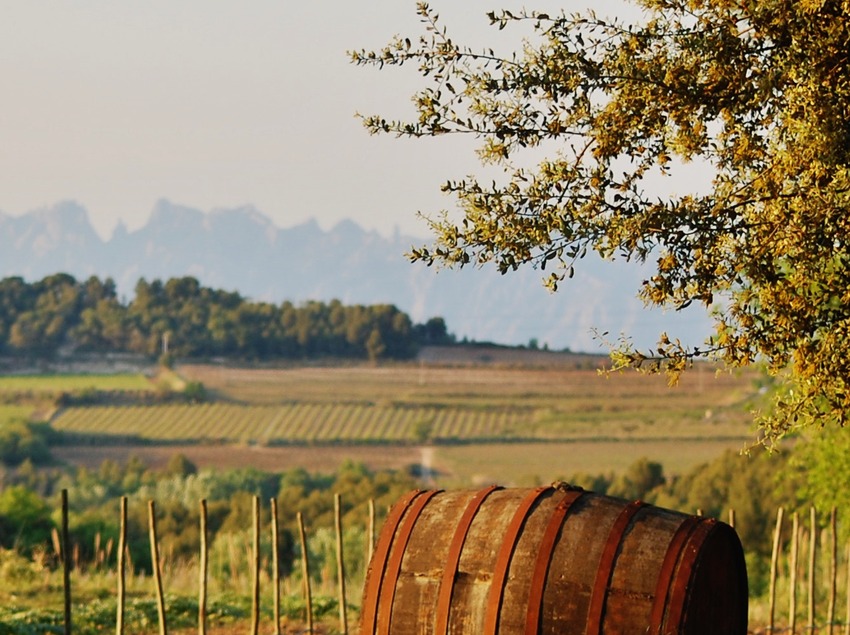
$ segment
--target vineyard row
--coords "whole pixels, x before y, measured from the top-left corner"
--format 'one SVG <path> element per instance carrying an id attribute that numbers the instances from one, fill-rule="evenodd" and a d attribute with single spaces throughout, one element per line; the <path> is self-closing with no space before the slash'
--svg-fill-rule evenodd
<path id="1" fill-rule="evenodd" d="M 519 431 L 528 429 L 535 412 L 530 409 L 490 409 L 376 406 L 365 404 L 320 404 L 300 403 L 280 405 L 241 405 L 216 403 L 193 405 L 133 406 L 128 407 L 112 406 L 75 407 L 61 410 L 51 423 L 55 429 L 66 433 L 81 435 L 128 437 L 150 440 L 197 442 L 233 442 L 266 444 L 280 442 L 412 442 L 428 440 L 471 440 L 487 438 L 517 436 Z"/>

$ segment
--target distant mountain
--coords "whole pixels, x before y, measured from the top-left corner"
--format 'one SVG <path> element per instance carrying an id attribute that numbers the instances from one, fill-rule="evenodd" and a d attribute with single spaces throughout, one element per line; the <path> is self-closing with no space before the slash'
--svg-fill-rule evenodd
<path id="1" fill-rule="evenodd" d="M 425 240 L 395 235 L 389 239 L 347 220 L 324 232 L 314 220 L 291 228 L 279 228 L 254 207 L 215 210 L 207 213 L 163 200 L 158 202 L 146 226 L 132 232 L 119 224 L 109 241 L 102 240 L 92 227 L 85 209 L 71 201 L 16 217 L 0 213 L 0 277 L 21 276 L 30 282 L 56 272 L 66 272 L 81 280 L 91 275 L 114 278 L 121 295 L 130 298 L 138 278 L 163 279 L 191 274 L 205 286 L 234 290 L 249 298 L 276 302 L 338 299 L 346 303 L 392 303 L 419 322 L 434 316 L 444 316 L 450 331 L 459 337 L 506 344 L 527 344 L 533 339 L 554 349 L 593 352 L 603 350 L 590 331 L 609 332 L 612 340 L 625 331 L 639 346 L 652 346 L 661 330 L 696 345 L 710 332 L 708 318 L 697 309 L 681 314 L 647 311 L 635 295 L 644 273 L 633 264 L 604 262 L 591 256 L 578 264 L 575 277 L 553 295 L 542 286 L 542 272 L 527 268 L 502 276 L 493 269 L 441 270 L 407 262 L 404 253 Z"/>

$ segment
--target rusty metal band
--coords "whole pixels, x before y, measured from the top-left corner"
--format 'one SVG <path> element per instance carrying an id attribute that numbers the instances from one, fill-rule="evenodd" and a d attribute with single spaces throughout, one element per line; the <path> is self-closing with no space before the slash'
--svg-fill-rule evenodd
<path id="1" fill-rule="evenodd" d="M 640 501 L 634 501 L 626 506 L 621 512 L 615 521 L 610 531 L 602 553 L 591 595 L 590 604 L 586 626 L 586 635 L 602 635 L 602 623 L 607 593 L 617 556 L 624 536 L 637 512 L 647 504 Z"/>
<path id="2" fill-rule="evenodd" d="M 545 587 L 556 541 L 568 513 L 573 504 L 588 492 L 580 490 L 567 491 L 553 511 L 548 524 L 542 536 L 532 576 L 527 609 L 526 627 L 525 631 L 526 635 L 538 635 Z"/>
<path id="3" fill-rule="evenodd" d="M 668 631 L 673 628 L 675 632 L 680 632 L 685 613 L 685 604 L 691 584 L 691 578 L 703 544 L 716 527 L 718 520 L 705 517 L 686 542 L 678 568 L 671 586 L 668 614 L 666 622 Z"/>
<path id="4" fill-rule="evenodd" d="M 423 490 L 413 490 L 400 499 L 391 509 L 384 523 L 375 548 L 369 570 L 361 615 L 361 633 L 368 635 L 374 633 L 380 589 L 384 574 L 389 551 L 399 522 L 406 511 L 415 498 L 422 494 Z"/>
<path id="5" fill-rule="evenodd" d="M 543 494 L 552 490 L 551 486 L 536 488 L 527 494 L 516 510 L 508 526 L 495 562 L 492 580 L 488 595 L 487 607 L 482 635 L 495 635 L 497 631 L 505 582 L 513 553 L 522 528 L 533 505 Z"/>
<path id="6" fill-rule="evenodd" d="M 421 496 L 416 498 L 405 515 L 397 536 L 393 542 L 390 556 L 387 563 L 379 594 L 381 602 L 378 610 L 377 623 L 377 634 L 382 635 L 390 633 L 390 627 L 392 611 L 398 578 L 400 574 L 402 562 L 410 536 L 423 509 L 432 498 L 443 490 L 432 490 L 423 492 Z"/>
<path id="7" fill-rule="evenodd" d="M 650 620 L 650 635 L 662 635 L 663 622 L 667 605 L 667 598 L 671 588 L 674 571 L 679 560 L 686 542 L 697 527 L 704 519 L 697 516 L 689 516 L 682 521 L 674 534 L 668 547 L 659 573 Z"/>
<path id="8" fill-rule="evenodd" d="M 436 609 L 436 617 L 434 635 L 444 635 L 448 633 L 448 629 L 452 595 L 456 576 L 465 540 L 472 523 L 484 500 L 495 490 L 503 489 L 499 486 L 493 485 L 477 492 L 467 505 L 460 519 L 456 528 L 448 550 L 447 559 L 440 584 Z"/>

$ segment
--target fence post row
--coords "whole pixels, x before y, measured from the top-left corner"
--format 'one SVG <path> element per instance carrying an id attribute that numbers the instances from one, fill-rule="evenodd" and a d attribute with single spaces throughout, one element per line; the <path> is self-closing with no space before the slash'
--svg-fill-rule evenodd
<path id="1" fill-rule="evenodd" d="M 789 585 L 788 624 L 785 629 L 776 629 L 776 597 L 785 510 L 781 506 L 777 511 L 773 536 L 768 597 L 769 609 L 766 633 L 774 633 L 778 630 L 796 634 L 797 595 L 800 549 L 804 531 L 797 512 L 792 513 L 788 563 L 788 581 Z M 58 536 L 54 532 L 54 547 L 63 564 L 64 634 L 70 635 L 72 623 L 70 575 L 73 551 L 70 544 L 68 521 L 68 491 L 61 490 L 61 531 Z M 826 596 L 828 603 L 823 632 L 833 634 L 840 622 L 836 620 L 838 581 L 838 551 L 837 508 L 831 507 L 828 525 L 830 540 L 827 550 L 829 560 Z M 127 496 L 122 496 L 120 503 L 120 531 L 118 539 L 117 568 L 116 635 L 123 635 L 125 624 L 125 580 L 127 563 L 130 557 L 127 541 Z M 807 632 L 819 632 L 816 616 L 816 569 L 818 553 L 817 510 L 812 506 L 809 511 L 807 598 Z M 198 633 L 205 635 L 207 628 L 207 595 L 209 563 L 207 500 L 200 500 L 200 552 L 198 618 Z M 339 614 L 339 632 L 344 635 L 348 633 L 347 604 L 342 525 L 342 505 L 340 495 L 334 494 L 334 508 Z M 258 635 L 260 618 L 261 522 L 261 504 L 258 496 L 253 498 L 252 605 L 252 635 Z M 148 500 L 150 543 L 153 575 L 155 584 L 160 635 L 168 635 L 154 501 Z M 301 572 L 305 610 L 306 633 L 313 634 L 314 626 L 309 556 L 306 534 L 302 513 L 297 511 L 296 518 L 301 550 Z M 275 498 L 270 499 L 275 635 L 281 635 L 281 626 L 278 506 Z M 850 540 L 845 547 L 845 568 L 846 602 L 843 634 L 850 635 Z M 374 547 L 375 519 L 374 500 L 369 499 L 366 539 L 367 567 Z M 729 510 L 729 522 L 735 523 L 735 510 Z"/>
<path id="2" fill-rule="evenodd" d="M 836 632 L 836 626 L 844 625 L 842 632 L 846 635 L 850 635 L 850 540 L 846 546 L 844 554 L 846 570 L 845 578 L 846 592 L 845 622 L 836 619 L 839 562 L 838 545 L 837 508 L 833 506 L 830 511 L 828 524 L 829 542 L 827 546 L 825 537 L 821 537 L 826 552 L 820 559 L 828 558 L 828 563 L 821 562 L 825 571 L 827 607 L 825 622 L 819 627 L 816 614 L 818 546 L 819 533 L 816 508 L 809 507 L 808 566 L 806 585 L 807 599 L 807 621 L 805 632 L 823 632 L 831 635 Z M 788 559 L 789 594 L 788 627 L 780 630 L 794 635 L 797 631 L 797 592 L 799 568 L 800 545 L 803 541 L 804 530 L 800 522 L 798 512 L 793 512 Z M 780 507 L 777 513 L 771 560 L 768 621 L 765 632 L 770 633 L 776 632 L 775 621 L 775 593 L 779 567 L 778 563 L 784 514 L 784 510 Z"/>

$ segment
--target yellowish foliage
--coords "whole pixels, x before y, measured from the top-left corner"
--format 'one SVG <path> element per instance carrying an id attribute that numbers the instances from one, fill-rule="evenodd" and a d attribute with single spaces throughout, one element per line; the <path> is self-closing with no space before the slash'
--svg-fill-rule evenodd
<path id="1" fill-rule="evenodd" d="M 850 4 L 845 0 L 731 2 L 727 0 L 641 0 L 646 20 L 636 25 L 604 20 L 592 14 L 490 13 L 490 21 L 500 30 L 515 22 L 529 22 L 536 34 L 512 57 L 457 46 L 425 2 L 418 5 L 425 33 L 415 42 L 400 38 L 382 50 L 351 53 L 355 63 L 381 66 L 414 63 L 430 83 L 417 96 L 418 117 L 412 122 L 363 117 L 368 130 L 417 137 L 455 133 L 479 137 L 481 161 L 502 166 L 506 178 L 496 183 L 470 177 L 443 185 L 464 212 L 460 223 L 446 213 L 432 220 L 435 244 L 413 250 L 412 259 L 457 266 L 492 262 L 504 273 L 524 265 L 548 268 L 546 284 L 556 289 L 588 250 L 656 265 L 638 292 L 647 303 L 681 309 L 696 302 L 712 312 L 717 325 L 701 347 L 689 348 L 664 336 L 655 351 L 637 351 L 626 340 L 614 351 L 617 364 L 668 372 L 673 380 L 698 357 L 713 357 L 734 368 L 762 360 L 782 381 L 773 410 L 759 419 L 770 442 L 803 425 L 844 424 L 850 403 L 850 91 Z M 672 174 L 671 165 L 698 160 L 713 173 L 710 191 L 660 196 L 646 186 L 649 175 Z M 519 159 L 524 148 L 544 145 L 558 149 L 531 169 Z"/>

